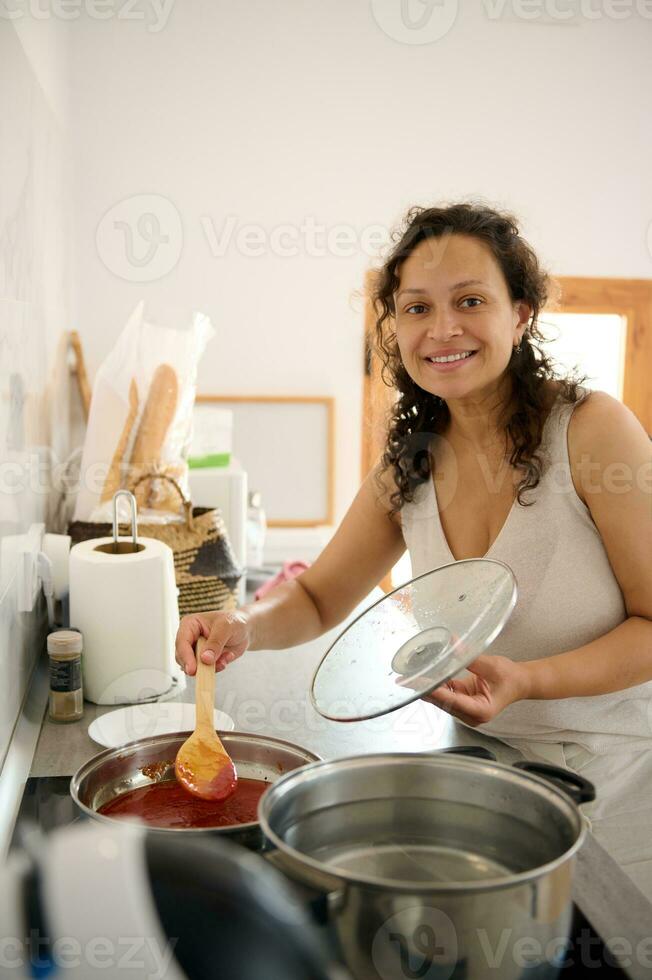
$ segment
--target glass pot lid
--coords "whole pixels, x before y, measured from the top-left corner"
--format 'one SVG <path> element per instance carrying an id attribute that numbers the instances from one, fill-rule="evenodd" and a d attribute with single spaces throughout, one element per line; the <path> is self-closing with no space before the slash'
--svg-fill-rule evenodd
<path id="1" fill-rule="evenodd" d="M 515 606 L 517 598 L 516 580 L 509 566 L 499 561 L 487 559 L 468 559 L 442 566 L 415 578 L 380 599 L 354 620 L 337 638 L 325 654 L 314 675 L 311 688 L 311 699 L 317 711 L 329 720 L 344 721 L 366 720 L 396 710 L 427 694 L 456 675 L 485 650 L 502 630 Z"/>

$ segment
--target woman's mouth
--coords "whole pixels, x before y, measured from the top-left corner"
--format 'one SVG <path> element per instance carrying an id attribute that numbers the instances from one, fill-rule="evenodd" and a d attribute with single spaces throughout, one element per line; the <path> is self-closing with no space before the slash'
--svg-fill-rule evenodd
<path id="1" fill-rule="evenodd" d="M 446 355 L 434 357 L 426 357 L 424 359 L 429 368 L 433 369 L 439 373 L 459 370 L 463 365 L 470 361 L 477 351 L 461 351 Z"/>

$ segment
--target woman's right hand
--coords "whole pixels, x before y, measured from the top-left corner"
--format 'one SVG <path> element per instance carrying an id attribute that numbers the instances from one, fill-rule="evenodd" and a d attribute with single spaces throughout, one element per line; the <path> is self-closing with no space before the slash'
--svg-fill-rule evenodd
<path id="1" fill-rule="evenodd" d="M 202 653 L 202 662 L 215 665 L 216 671 L 220 671 L 244 653 L 251 642 L 251 629 L 249 619 L 243 610 L 223 612 L 219 611 L 193 614 L 185 616 L 181 621 L 176 638 L 176 660 L 187 675 L 194 676 L 197 670 L 195 651 L 197 641 L 202 635 L 208 641 Z"/>

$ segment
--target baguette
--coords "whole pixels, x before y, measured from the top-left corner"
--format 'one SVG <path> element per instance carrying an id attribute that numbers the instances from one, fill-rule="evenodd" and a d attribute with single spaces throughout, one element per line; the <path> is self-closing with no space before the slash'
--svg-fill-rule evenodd
<path id="1" fill-rule="evenodd" d="M 132 484 L 140 475 L 157 470 L 161 464 L 161 454 L 167 432 L 176 412 L 178 396 L 178 380 L 174 370 L 169 364 L 160 364 L 154 373 L 134 443 L 130 464 Z M 136 496 L 139 508 L 152 506 L 152 481 L 145 481 L 136 488 Z"/>

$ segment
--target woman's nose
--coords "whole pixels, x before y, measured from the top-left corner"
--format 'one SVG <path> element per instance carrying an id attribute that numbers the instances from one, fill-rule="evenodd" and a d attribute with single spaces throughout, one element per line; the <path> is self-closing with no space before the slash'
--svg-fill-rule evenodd
<path id="1" fill-rule="evenodd" d="M 446 339 L 460 334 L 463 330 L 456 321 L 455 315 L 454 311 L 434 311 L 432 315 L 428 318 L 427 331 L 428 337 L 432 339 Z"/>

